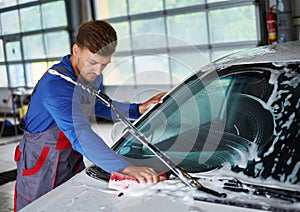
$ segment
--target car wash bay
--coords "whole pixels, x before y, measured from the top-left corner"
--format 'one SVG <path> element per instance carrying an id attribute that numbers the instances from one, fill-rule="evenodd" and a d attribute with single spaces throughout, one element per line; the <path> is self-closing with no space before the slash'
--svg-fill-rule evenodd
<path id="1" fill-rule="evenodd" d="M 118 36 L 120 41 L 114 64 L 122 65 L 111 72 L 106 79 L 106 91 L 110 94 L 114 93 L 118 100 L 127 100 L 127 94 L 140 98 L 141 94 L 151 96 L 151 92 L 158 90 L 168 90 L 192 73 L 192 68 L 198 68 L 218 58 L 242 49 L 268 43 L 267 24 L 265 15 L 272 8 L 277 7 L 278 34 L 277 39 L 281 42 L 299 39 L 300 29 L 300 5 L 298 0 L 262 0 L 256 1 L 240 0 L 236 1 L 218 0 L 185 1 L 179 0 L 132 1 L 128 0 L 118 1 L 101 0 L 81 1 L 53 0 L 42 1 L 28 0 L 8 0 L 0 2 L 0 77 L 0 108 L 6 108 L 11 88 L 16 89 L 21 89 L 33 88 L 46 69 L 53 63 L 58 62 L 62 56 L 70 52 L 69 46 L 74 43 L 74 32 L 80 23 L 89 19 L 106 19 L 120 32 Z M 13 194 L 16 172 L 16 165 L 14 161 L 14 150 L 22 136 L 14 136 L 0 137 L 0 212 L 13 211 Z M 106 141 L 110 140 L 111 123 L 95 124 L 98 131 Z M 140 44 L 138 35 L 145 35 L 150 32 L 149 40 Z M 122 81 L 126 86 L 117 86 Z M 153 37 L 153 33 L 162 36 Z M 136 55 L 130 55 L 136 50 Z M 192 67 L 191 71 L 185 67 Z M 229 24 L 236 27 L 228 27 Z M 258 25 L 262 29 L 257 29 Z"/>

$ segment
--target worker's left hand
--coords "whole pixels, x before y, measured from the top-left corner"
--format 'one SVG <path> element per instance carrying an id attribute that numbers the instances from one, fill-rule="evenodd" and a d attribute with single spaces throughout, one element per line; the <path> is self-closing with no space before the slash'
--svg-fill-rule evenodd
<path id="1" fill-rule="evenodd" d="M 154 104 L 160 103 L 164 102 L 162 101 L 162 97 L 168 92 L 164 92 L 160 93 L 154 96 L 145 102 L 141 104 L 140 103 L 139 110 L 140 114 L 142 114 L 147 110 L 148 110 L 151 105 Z"/>

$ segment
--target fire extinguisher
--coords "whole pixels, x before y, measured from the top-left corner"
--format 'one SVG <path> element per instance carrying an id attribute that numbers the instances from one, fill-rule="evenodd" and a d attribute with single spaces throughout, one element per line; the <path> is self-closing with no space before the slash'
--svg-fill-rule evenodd
<path id="1" fill-rule="evenodd" d="M 276 13 L 273 12 L 275 4 L 270 9 L 270 11 L 267 15 L 266 13 L 266 18 L 268 34 L 268 40 L 270 44 L 275 43 L 277 43 L 277 36 L 278 38 L 277 31 L 277 17 Z"/>

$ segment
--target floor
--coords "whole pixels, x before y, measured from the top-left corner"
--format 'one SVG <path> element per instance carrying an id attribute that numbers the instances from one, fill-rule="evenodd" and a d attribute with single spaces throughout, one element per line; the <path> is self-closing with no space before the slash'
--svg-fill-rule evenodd
<path id="1" fill-rule="evenodd" d="M 0 185 L 0 212 L 13 212 L 13 199 L 15 180 L 14 176 L 15 176 L 16 165 L 14 161 L 14 151 L 16 146 L 21 139 L 22 135 L 6 137 L 0 137 L 0 174 L 3 178 L 4 175 L 7 176 L 7 183 Z M 106 121 L 99 122 L 92 124 L 93 130 L 106 141 L 106 142 L 110 147 L 112 144 L 111 133 L 113 124 Z M 88 160 L 84 160 L 87 166 L 92 164 Z"/>
<path id="2" fill-rule="evenodd" d="M 15 148 L 18 142 L 18 141 L 23 137 L 19 135 L 19 136 L 6 137 L 0 138 L 0 173 L 2 174 L 7 173 L 16 169 L 16 165 L 13 158 Z M 13 193 L 15 181 L 10 181 L 12 179 L 7 179 L 11 182 L 8 182 L 0 186 L 0 211 L 2 212 L 6 212 L 13 211 Z"/>

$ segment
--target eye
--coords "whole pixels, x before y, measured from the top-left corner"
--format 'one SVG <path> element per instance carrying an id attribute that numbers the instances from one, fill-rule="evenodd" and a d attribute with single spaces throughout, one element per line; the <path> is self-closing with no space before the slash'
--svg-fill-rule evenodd
<path id="1" fill-rule="evenodd" d="M 92 65 L 96 65 L 98 63 L 95 61 L 91 60 L 88 62 Z"/>

